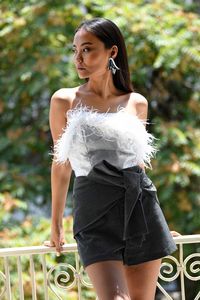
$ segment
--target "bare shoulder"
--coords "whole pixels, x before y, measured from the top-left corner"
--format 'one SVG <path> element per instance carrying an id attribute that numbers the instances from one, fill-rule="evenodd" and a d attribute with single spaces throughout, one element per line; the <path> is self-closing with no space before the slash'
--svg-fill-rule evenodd
<path id="1" fill-rule="evenodd" d="M 137 116 L 143 120 L 147 121 L 148 109 L 148 102 L 146 98 L 142 95 L 139 93 L 132 92 L 130 95 L 129 102 L 130 107 L 134 110 Z"/>
<path id="2" fill-rule="evenodd" d="M 75 98 L 76 90 L 77 92 L 78 87 L 74 87 L 76 88 L 62 88 L 54 92 L 51 98 L 51 102 L 61 103 L 59 104 L 64 105 L 70 108 L 72 106 L 74 98 Z"/>
<path id="3" fill-rule="evenodd" d="M 66 114 L 68 110 L 72 108 L 73 103 L 77 88 L 63 88 L 58 90 L 51 96 L 49 118 L 50 127 L 53 139 L 53 141 L 57 140 L 61 133 L 62 133 L 62 129 L 66 127 L 67 118 Z"/>
<path id="4" fill-rule="evenodd" d="M 50 116 L 55 115 L 58 117 L 64 117 L 66 122 L 66 115 L 67 111 L 71 109 L 74 105 L 75 100 L 77 91 L 79 90 L 79 87 L 75 87 L 73 88 L 62 88 L 54 92 L 52 96 L 51 95 L 50 108 Z"/>
<path id="5" fill-rule="evenodd" d="M 133 92 L 130 94 L 130 98 L 129 101 L 131 105 L 137 105 L 148 106 L 148 102 L 146 98 L 142 95 L 139 93 Z"/>

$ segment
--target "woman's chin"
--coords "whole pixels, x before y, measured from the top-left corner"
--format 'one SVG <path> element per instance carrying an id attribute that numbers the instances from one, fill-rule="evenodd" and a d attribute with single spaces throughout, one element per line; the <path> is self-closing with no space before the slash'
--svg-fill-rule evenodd
<path id="1" fill-rule="evenodd" d="M 86 75 L 78 73 L 78 77 L 81 79 L 87 79 L 88 77 L 88 75 Z"/>

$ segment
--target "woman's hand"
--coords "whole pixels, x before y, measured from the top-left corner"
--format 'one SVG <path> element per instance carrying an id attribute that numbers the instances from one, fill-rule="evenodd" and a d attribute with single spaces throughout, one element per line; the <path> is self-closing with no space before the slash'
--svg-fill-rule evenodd
<path id="1" fill-rule="evenodd" d="M 181 236 L 181 234 L 175 231 L 171 231 L 172 236 L 174 237 Z"/>
<path id="2" fill-rule="evenodd" d="M 62 250 L 62 246 L 65 244 L 64 233 L 63 227 L 57 227 L 52 226 L 51 233 L 51 237 L 50 241 L 44 241 L 44 245 L 48 247 L 56 247 L 56 255 L 59 256 Z"/>

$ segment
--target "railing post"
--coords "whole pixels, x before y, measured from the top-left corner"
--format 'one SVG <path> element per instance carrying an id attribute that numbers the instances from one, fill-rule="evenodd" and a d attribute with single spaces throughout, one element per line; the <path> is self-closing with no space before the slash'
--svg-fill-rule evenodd
<path id="1" fill-rule="evenodd" d="M 181 268 L 180 273 L 181 290 L 181 299 L 184 300 L 185 300 L 185 288 L 184 273 L 184 265 L 183 250 L 183 244 L 180 244 L 179 247 L 179 259 Z"/>
<path id="2" fill-rule="evenodd" d="M 23 284 L 22 275 L 21 260 L 21 256 L 17 256 L 17 268 L 18 272 L 19 286 L 20 300 L 24 300 L 24 293 Z"/>
<path id="3" fill-rule="evenodd" d="M 36 289 L 36 285 L 35 274 L 34 263 L 33 259 L 33 255 L 30 255 L 30 272 L 31 276 L 32 290 L 32 298 L 33 300 L 37 300 Z"/>
<path id="4" fill-rule="evenodd" d="M 81 274 L 80 276 L 80 271 L 79 260 L 78 253 L 75 253 L 75 257 L 76 269 L 76 274 L 75 274 L 77 282 L 78 294 L 78 300 L 81 300 L 81 285 L 80 278 Z"/>
<path id="5" fill-rule="evenodd" d="M 45 299 L 44 297 L 45 300 L 49 300 L 48 292 L 48 288 L 47 273 L 47 269 L 46 265 L 45 254 L 42 254 L 41 260 L 42 262 L 42 266 L 44 278 L 44 295 Z"/>
<path id="6" fill-rule="evenodd" d="M 6 279 L 6 288 L 7 300 L 12 300 L 11 295 L 11 291 L 10 278 L 9 263 L 8 257 L 5 257 L 4 260 L 5 271 Z"/>

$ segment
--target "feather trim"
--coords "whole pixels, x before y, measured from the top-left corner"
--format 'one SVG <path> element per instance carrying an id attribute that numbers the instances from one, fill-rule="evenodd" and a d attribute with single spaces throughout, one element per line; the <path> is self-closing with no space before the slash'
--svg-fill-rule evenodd
<path id="1" fill-rule="evenodd" d="M 107 112 L 101 113 L 96 109 L 90 108 L 84 105 L 78 105 L 73 109 L 68 110 L 67 115 L 67 124 L 54 147 L 54 153 L 55 161 L 59 163 L 63 163 L 70 159 L 78 159 L 78 157 L 86 157 L 88 149 L 92 140 L 92 136 L 96 136 L 105 141 L 112 142 L 116 142 L 118 149 L 134 157 L 134 163 L 140 164 L 144 163 L 145 167 L 152 169 L 151 162 L 151 158 L 154 157 L 158 150 L 155 144 L 156 139 L 152 134 L 147 132 L 144 125 L 149 123 L 141 119 L 126 112 L 124 107 L 118 107 L 117 113 L 111 113 Z"/>

